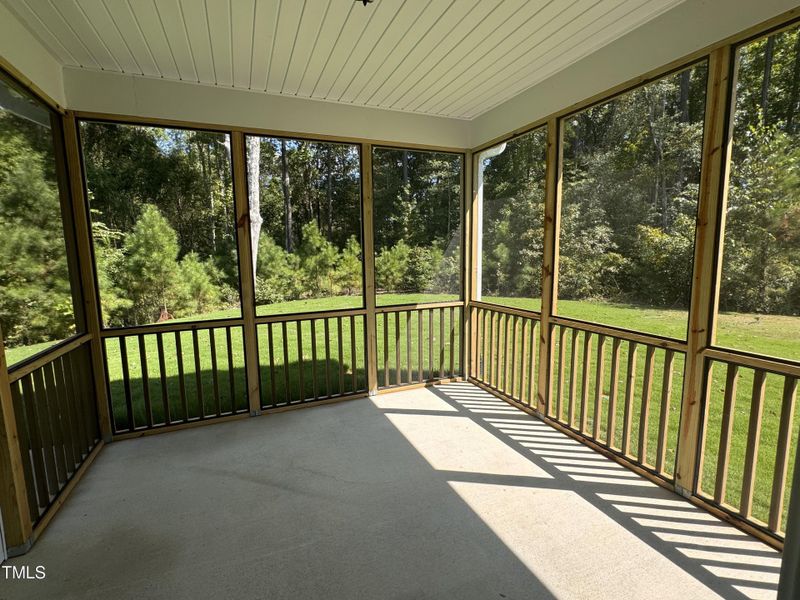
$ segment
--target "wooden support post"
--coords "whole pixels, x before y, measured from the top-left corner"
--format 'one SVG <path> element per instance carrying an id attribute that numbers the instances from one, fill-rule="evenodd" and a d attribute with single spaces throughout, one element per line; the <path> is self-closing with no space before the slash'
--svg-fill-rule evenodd
<path id="1" fill-rule="evenodd" d="M 547 414 L 547 408 L 550 398 L 550 383 L 552 378 L 553 366 L 551 340 L 551 317 L 556 313 L 557 301 L 560 211 L 560 204 L 562 184 L 562 168 L 561 161 L 562 147 L 558 118 L 550 118 L 547 123 L 547 141 L 544 226 L 542 280 L 542 290 L 540 320 L 538 387 L 536 409 L 540 414 Z"/>
<path id="2" fill-rule="evenodd" d="M 250 212 L 247 185 L 246 151 L 243 132 L 235 131 L 231 135 L 231 152 L 233 171 L 233 185 L 236 220 L 242 314 L 243 320 L 244 357 L 246 370 L 248 406 L 251 415 L 259 415 L 261 411 L 260 376 L 256 322 L 255 297 L 250 230 Z"/>
<path id="3" fill-rule="evenodd" d="M 464 294 L 465 306 L 463 314 L 463 326 L 464 336 L 462 341 L 464 361 L 462 365 L 464 378 L 475 377 L 478 373 L 477 363 L 478 359 L 478 335 L 477 312 L 473 309 L 472 304 L 477 298 L 478 291 L 476 288 L 478 259 L 477 254 L 477 242 L 479 223 L 476 207 L 477 201 L 477 170 L 474 163 L 477 157 L 471 152 L 466 152 L 464 167 L 463 188 L 464 207 L 463 211 L 465 236 Z"/>
<path id="4" fill-rule="evenodd" d="M 800 469 L 795 468 L 790 496 L 784 545 L 783 550 L 781 569 L 778 588 L 778 600 L 791 600 L 800 597 Z M 795 464 L 800 466 L 800 445 L 797 447 Z"/>
<path id="5" fill-rule="evenodd" d="M 372 173 L 372 145 L 364 142 L 361 146 L 361 164 L 362 202 L 364 265 L 364 299 L 366 311 L 365 322 L 367 344 L 366 351 L 367 385 L 369 395 L 376 395 L 378 387 L 377 366 L 377 338 L 375 268 L 373 198 Z"/>
<path id="6" fill-rule="evenodd" d="M 68 170 L 79 267 L 83 306 L 87 332 L 92 336 L 90 343 L 94 390 L 101 438 L 106 442 L 111 442 L 112 427 L 109 406 L 103 343 L 101 336 L 102 325 L 99 298 L 94 270 L 94 262 L 88 202 L 86 196 L 79 139 L 78 124 L 73 114 L 67 113 L 63 119 L 63 128 L 67 170 Z"/>
<path id="7" fill-rule="evenodd" d="M 9 555 L 13 556 L 26 552 L 31 545 L 32 523 L 25 481 L 15 413 L 12 397 L 4 346 L 2 330 L 0 330 L 0 507 Z"/>
<path id="8" fill-rule="evenodd" d="M 690 495 L 696 491 L 700 437 L 704 419 L 705 350 L 713 343 L 713 331 L 717 313 L 719 278 L 722 247 L 721 243 L 727 195 L 731 147 L 731 134 L 729 106 L 733 107 L 733 94 L 735 87 L 734 58 L 731 47 L 725 46 L 711 53 L 709 60 L 703 145 L 692 286 L 684 384 L 683 388 L 675 476 L 675 490 L 684 495 Z"/>

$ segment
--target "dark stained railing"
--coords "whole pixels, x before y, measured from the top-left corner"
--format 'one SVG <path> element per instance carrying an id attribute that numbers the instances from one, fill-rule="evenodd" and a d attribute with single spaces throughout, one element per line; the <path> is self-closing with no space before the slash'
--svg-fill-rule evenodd
<path id="1" fill-rule="evenodd" d="M 135 333 L 114 334 L 112 330 L 107 331 L 104 345 L 113 430 L 115 434 L 145 430 L 248 412 L 242 328 L 234 325 L 171 324 L 169 330 L 142 329 Z"/>
<path id="2" fill-rule="evenodd" d="M 260 367 L 261 403 L 263 410 L 363 394 L 367 392 L 366 371 L 364 310 L 354 310 L 299 316 L 258 317 L 257 331 Z"/>

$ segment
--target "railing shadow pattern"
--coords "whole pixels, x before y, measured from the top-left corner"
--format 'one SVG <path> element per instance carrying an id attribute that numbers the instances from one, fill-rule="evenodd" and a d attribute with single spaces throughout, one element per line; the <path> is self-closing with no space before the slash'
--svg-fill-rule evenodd
<path id="1" fill-rule="evenodd" d="M 483 474 L 451 473 L 447 476 L 460 480 L 515 486 L 556 488 L 573 492 L 724 598 L 775 598 L 781 563 L 780 553 L 712 515 L 603 456 L 538 419 L 519 410 L 489 393 L 467 383 L 454 383 L 431 389 L 453 409 L 435 414 L 442 416 L 468 418 L 548 474 L 549 478 Z M 389 413 L 405 411 L 394 408 L 383 411 Z"/>

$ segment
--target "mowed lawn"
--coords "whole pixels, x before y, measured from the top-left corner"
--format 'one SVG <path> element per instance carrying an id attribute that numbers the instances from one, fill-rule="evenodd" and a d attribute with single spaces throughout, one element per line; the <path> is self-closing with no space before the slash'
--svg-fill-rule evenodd
<path id="1" fill-rule="evenodd" d="M 138 427 L 149 423 L 144 399 L 149 398 L 154 423 L 175 421 L 248 410 L 241 327 L 208 330 L 163 334 L 161 361 L 156 334 L 126 339 L 128 377 L 134 423 Z M 328 319 L 327 342 L 324 319 L 314 319 L 314 344 L 310 321 L 258 325 L 262 406 L 360 391 L 366 389 L 364 316 Z M 459 310 L 446 308 L 419 313 L 415 311 L 378 315 L 378 383 L 383 386 L 449 375 L 452 355 L 453 372 L 461 371 Z M 564 337 L 564 366 L 559 368 L 560 336 L 557 329 L 551 411 L 569 423 L 571 397 L 573 401 L 571 425 L 593 433 L 595 420 L 597 350 L 598 336 L 592 336 L 586 391 L 583 387 L 584 334 L 576 337 L 573 370 L 573 334 L 568 329 Z M 800 318 L 723 313 L 720 317 L 718 344 L 788 358 L 800 358 Z M 647 309 L 626 305 L 561 300 L 560 315 L 684 340 L 687 316 L 684 311 Z M 754 499 L 753 515 L 764 522 L 768 518 L 784 378 L 770 374 L 767 379 Z M 735 407 L 726 503 L 739 507 L 753 379 L 753 371 L 740 368 Z M 702 474 L 702 491 L 711 496 L 715 486 L 726 366 L 714 368 Z M 642 459 L 653 467 L 658 460 L 659 421 L 663 398 L 665 351 L 660 349 L 653 354 L 654 372 Z M 672 385 L 667 414 L 668 423 L 663 470 L 668 475 L 674 471 L 684 363 L 682 355 L 676 353 L 672 367 Z M 109 337 L 106 350 L 115 424 L 121 431 L 129 427 L 120 340 Z M 517 338 L 518 351 L 509 359 L 508 392 L 514 380 L 514 395 L 528 401 L 535 371 L 522 366 L 522 345 L 528 345 L 528 356 L 538 351 L 531 339 L 531 320 L 523 328 L 520 320 Z M 340 297 L 328 299 L 295 301 L 258 307 L 258 316 L 361 308 L 361 297 Z M 638 457 L 646 350 L 639 344 L 628 443 L 629 454 Z M 620 352 L 614 447 L 623 447 L 628 343 L 622 343 Z M 608 399 L 611 388 L 611 338 L 604 344 L 604 374 L 600 392 L 598 438 L 608 442 Z M 453 300 L 453 296 L 380 294 L 377 306 Z M 484 297 L 484 301 L 537 311 L 539 300 Z M 485 367 L 494 366 L 501 384 L 506 370 L 504 352 L 484 355 Z M 48 346 L 8 349 L 7 354 L 11 364 Z M 239 310 L 203 314 L 203 319 L 236 318 Z M 505 327 L 497 328 L 497 349 L 506 349 Z M 791 453 L 793 457 L 799 432 L 795 423 Z M 179 377 L 178 341 L 180 341 L 183 379 Z M 586 396 L 586 416 L 582 419 L 582 399 Z M 140 352 L 139 339 L 144 343 L 145 353 Z"/>

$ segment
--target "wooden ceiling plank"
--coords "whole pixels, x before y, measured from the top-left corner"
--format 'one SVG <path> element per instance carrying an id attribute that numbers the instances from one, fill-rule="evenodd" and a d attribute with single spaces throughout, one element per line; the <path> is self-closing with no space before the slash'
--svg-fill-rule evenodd
<path id="1" fill-rule="evenodd" d="M 298 35 L 294 43 L 294 47 L 280 92 L 289 95 L 296 95 L 299 87 L 316 45 L 322 32 L 323 24 L 327 19 L 333 3 L 328 0 L 324 2 L 324 9 L 322 3 L 317 0 L 316 11 L 305 10 L 298 29 Z"/>
<path id="2" fill-rule="evenodd" d="M 179 8 L 184 25 L 184 30 L 196 75 L 199 82 L 209 84 L 216 84 L 217 80 L 211 51 L 210 36 L 206 17 L 204 0 L 179 0 Z"/>
<path id="3" fill-rule="evenodd" d="M 420 43 L 436 35 L 430 35 L 437 30 L 441 20 L 453 5 L 455 0 L 444 1 L 424 5 L 419 15 L 413 23 L 399 38 L 393 47 L 386 53 L 384 58 L 371 75 L 361 73 L 358 78 L 358 85 L 353 85 L 343 97 L 343 100 L 360 105 L 366 104 L 366 100 L 408 59 L 409 54 L 413 52 Z"/>
<path id="4" fill-rule="evenodd" d="M 132 2 L 130 6 L 137 24 L 151 55 L 163 77 L 169 79 L 181 79 L 181 75 L 169 44 L 158 12 L 153 2 Z"/>
<path id="5" fill-rule="evenodd" d="M 76 0 L 79 6 L 91 26 L 118 67 L 120 72 L 127 73 L 143 74 L 141 67 L 137 62 L 133 54 L 127 45 L 103 0 Z"/>
<path id="6" fill-rule="evenodd" d="M 567 6 L 560 0 L 538 0 L 531 2 L 510 21 L 506 22 L 490 36 L 481 43 L 481 52 L 474 52 L 433 85 L 409 108 L 425 112 L 434 112 L 431 108 L 454 93 L 463 93 L 464 88 L 459 88 L 459 83 L 466 81 L 467 90 L 476 84 L 476 76 L 480 81 L 486 73 L 492 73 L 497 67 L 497 60 L 501 60 L 503 65 L 507 55 L 522 44 L 535 44 L 539 41 L 549 23 L 560 14 L 574 15 L 578 7 L 588 4 L 596 4 L 602 0 L 571 0 Z"/>
<path id="7" fill-rule="evenodd" d="M 78 61 L 36 14 L 23 2 L 13 2 L 10 0 L 0 0 L 2 3 L 28 30 L 61 64 L 69 66 L 79 66 Z"/>
<path id="8" fill-rule="evenodd" d="M 352 103 L 355 97 L 363 87 L 375 78 L 382 79 L 384 75 L 383 70 L 387 62 L 394 56 L 403 54 L 399 48 L 403 40 L 415 36 L 422 28 L 422 20 L 427 12 L 446 7 L 447 2 L 432 3 L 416 0 L 402 3 L 395 15 L 368 52 L 354 56 L 353 60 L 355 69 L 350 72 L 349 78 L 339 94 L 337 99 L 342 102 Z"/>
<path id="9" fill-rule="evenodd" d="M 233 72 L 233 86 L 242 89 L 250 89 L 252 68 L 255 24 L 255 11 L 256 5 L 255 0 L 237 0 L 231 3 L 231 24 Z"/>
<path id="10" fill-rule="evenodd" d="M 205 7 L 213 61 L 217 86 L 233 87 L 233 63 L 232 40 L 231 11 L 231 0 L 205 0 Z"/>
<path id="11" fill-rule="evenodd" d="M 313 89 L 321 74 L 325 69 L 339 41 L 350 13 L 356 5 L 350 0 L 330 0 L 328 9 L 320 31 L 294 94 L 303 97 L 310 97 Z"/>
<path id="12" fill-rule="evenodd" d="M 354 3 L 341 31 L 339 38 L 312 88 L 309 97 L 316 98 L 327 98 L 330 90 L 355 49 L 365 30 L 371 26 L 371 22 L 376 14 L 378 14 L 378 10 L 366 10 L 361 6 Z"/>
<path id="13" fill-rule="evenodd" d="M 308 0 L 286 0 L 281 3 L 279 13 L 267 83 L 267 91 L 271 93 L 280 93 L 292 55 L 301 19 Z"/>
<path id="14" fill-rule="evenodd" d="M 400 110 L 409 110 L 412 105 L 416 104 L 425 91 L 436 85 L 437 81 L 447 77 L 450 72 L 458 66 L 465 56 L 473 55 L 484 40 L 490 39 L 505 25 L 517 17 L 515 16 L 527 6 L 527 0 L 503 0 L 500 4 L 484 3 L 493 6 L 492 11 L 479 21 L 474 22 L 468 31 L 464 32 L 460 40 L 451 49 L 426 71 L 422 72 L 420 77 L 408 86 L 406 90 L 389 107 Z"/>
<path id="15" fill-rule="evenodd" d="M 189 41 L 181 8 L 178 0 L 160 0 L 154 4 L 161 26 L 162 30 L 181 80 L 200 82 Z"/>
<path id="16" fill-rule="evenodd" d="M 14 5 L 22 12 L 28 14 L 27 23 L 35 28 L 43 29 L 56 38 L 61 46 L 65 48 L 77 66 L 93 69 L 101 69 L 100 65 L 73 30 L 61 14 L 49 0 L 21 0 Z"/>
<path id="17" fill-rule="evenodd" d="M 525 62 L 525 55 L 521 55 L 493 75 L 481 89 L 465 94 L 463 100 L 449 108 L 449 112 L 473 116 L 478 110 L 482 112 L 532 86 L 572 64 L 577 60 L 617 39 L 633 28 L 653 18 L 676 3 L 666 6 L 662 0 L 627 0 L 596 19 L 588 18 L 583 20 L 583 26 L 569 35 L 558 34 L 551 37 L 547 46 L 537 50 L 537 58 L 531 62 Z"/>
<path id="18" fill-rule="evenodd" d="M 75 0 L 69 0 L 53 4 L 72 32 L 79 40 L 81 44 L 90 54 L 92 58 L 102 70 L 120 71 L 121 67 L 115 59 L 82 8 Z"/>
<path id="19" fill-rule="evenodd" d="M 269 67 L 275 32 L 278 19 L 279 0 L 256 0 L 250 80 L 249 89 L 266 91 Z"/>
<path id="20" fill-rule="evenodd" d="M 326 95 L 326 99 L 340 102 L 342 96 L 352 82 L 361 72 L 366 72 L 365 63 L 373 64 L 383 59 L 388 48 L 381 46 L 381 41 L 387 36 L 393 39 L 397 34 L 392 28 L 396 22 L 398 30 L 411 19 L 419 14 L 419 0 L 412 0 L 408 2 L 396 3 L 383 3 L 366 7 L 368 11 L 375 5 L 374 16 L 354 47 L 354 51 L 342 68 L 332 86 Z M 357 6 L 356 9 L 365 7 Z"/>
<path id="21" fill-rule="evenodd" d="M 455 0 L 440 20 L 435 29 L 431 29 L 425 37 L 414 47 L 397 67 L 365 100 L 364 104 L 378 107 L 383 106 L 388 97 L 414 73 L 418 71 L 426 59 L 430 59 L 446 48 L 446 41 L 467 22 L 468 18 L 478 5 L 479 0 L 467 0 L 468 4 L 463 0 Z"/>

